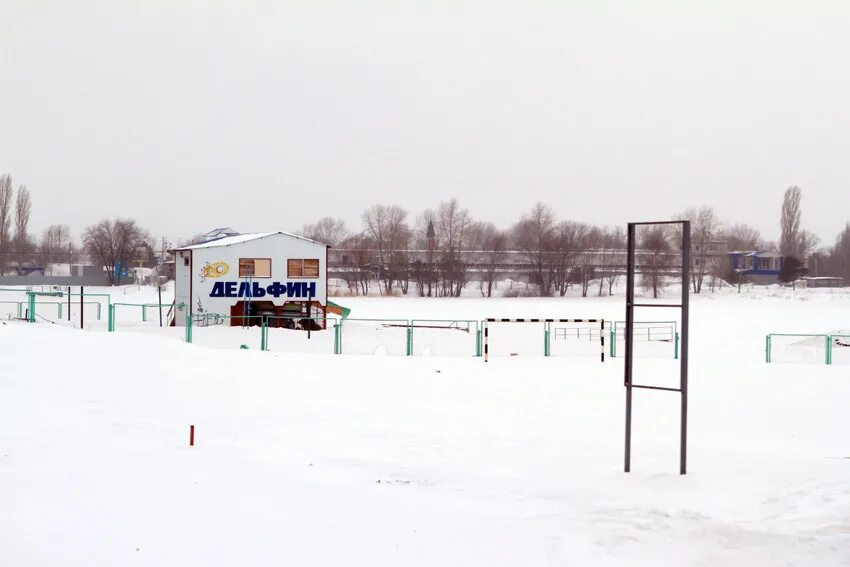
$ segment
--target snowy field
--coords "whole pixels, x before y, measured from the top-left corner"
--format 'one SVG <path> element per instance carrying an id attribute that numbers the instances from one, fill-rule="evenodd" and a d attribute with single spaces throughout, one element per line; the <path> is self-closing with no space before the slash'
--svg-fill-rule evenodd
<path id="1" fill-rule="evenodd" d="M 0 294 L 5 312 L 0 341 L 0 565 L 524 565 L 790 565 L 811 566 L 850 565 L 850 358 L 836 345 L 833 366 L 823 364 L 821 339 L 801 338 L 774 345 L 774 364 L 765 364 L 766 333 L 837 333 L 850 331 L 850 293 L 767 288 L 692 297 L 689 475 L 678 476 L 678 394 L 636 390 L 632 474 L 622 473 L 624 400 L 622 356 L 599 363 L 599 343 L 569 329 L 552 342 L 553 356 L 544 359 L 541 326 L 493 326 L 490 363 L 474 357 L 474 328 L 414 329 L 414 357 L 404 357 L 404 330 L 386 319 L 480 320 L 486 317 L 624 318 L 624 298 L 481 299 L 339 298 L 355 317 L 385 320 L 344 327 L 343 355 L 332 355 L 332 331 L 305 334 L 271 329 L 268 352 L 260 352 L 258 329 L 194 328 L 194 345 L 183 342 L 183 329 L 159 329 L 155 308 L 144 323 L 135 308 L 119 308 L 116 333 L 106 333 L 106 314 L 97 322 L 95 305 L 83 305 L 87 332 L 78 330 L 79 311 L 59 318 L 56 305 L 39 306 L 37 325 L 14 321 L 16 293 Z M 661 340 L 638 343 L 635 373 L 641 383 L 673 385 L 677 368 L 669 325 L 659 325 Z M 154 290 L 130 286 L 109 290 L 113 302 L 157 302 Z M 641 321 L 672 320 L 670 310 L 640 310 Z M 189 424 L 196 425 L 196 447 L 188 447 Z"/>

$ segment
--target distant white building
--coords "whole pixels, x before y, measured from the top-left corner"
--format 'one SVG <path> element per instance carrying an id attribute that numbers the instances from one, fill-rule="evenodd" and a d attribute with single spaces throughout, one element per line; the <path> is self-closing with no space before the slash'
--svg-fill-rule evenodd
<path id="1" fill-rule="evenodd" d="M 295 319 L 311 316 L 323 327 L 327 303 L 327 268 L 328 246 L 312 240 L 284 232 L 272 232 L 227 236 L 173 250 L 175 261 L 175 301 L 180 308 L 175 310 L 174 325 L 185 326 L 187 315 L 208 317 L 216 314 L 224 317 L 225 325 L 260 325 L 260 316 L 266 315 L 271 326 L 283 326 Z"/>

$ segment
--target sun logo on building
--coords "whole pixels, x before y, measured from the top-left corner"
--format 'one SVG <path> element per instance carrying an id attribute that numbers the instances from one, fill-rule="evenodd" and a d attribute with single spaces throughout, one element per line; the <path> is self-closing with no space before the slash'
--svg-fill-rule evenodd
<path id="1" fill-rule="evenodd" d="M 225 275 L 229 272 L 229 265 L 224 262 L 217 262 L 211 263 L 207 262 L 201 269 L 200 277 L 202 282 L 211 277 L 212 279 L 221 277 Z"/>

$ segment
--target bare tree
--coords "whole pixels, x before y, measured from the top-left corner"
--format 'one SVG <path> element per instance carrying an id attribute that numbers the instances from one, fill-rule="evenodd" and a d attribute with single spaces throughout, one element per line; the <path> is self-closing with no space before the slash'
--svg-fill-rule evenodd
<path id="1" fill-rule="evenodd" d="M 537 203 L 529 213 L 523 216 L 513 229 L 513 237 L 518 249 L 524 253 L 532 267 L 532 278 L 539 287 L 539 296 L 550 296 L 553 283 L 553 270 L 552 253 L 556 219 L 554 214 L 548 205 Z"/>
<path id="2" fill-rule="evenodd" d="M 766 247 L 765 243 L 762 239 L 758 230 L 745 224 L 736 224 L 726 228 L 719 237 L 724 241 L 725 246 L 728 251 L 755 251 Z"/>
<path id="3" fill-rule="evenodd" d="M 845 284 L 850 284 L 850 223 L 847 223 L 844 229 L 836 238 L 834 246 L 830 248 L 827 254 L 827 266 L 832 275 L 844 278 Z"/>
<path id="4" fill-rule="evenodd" d="M 24 261 L 24 255 L 28 250 L 30 244 L 28 232 L 28 227 L 31 215 L 32 208 L 30 194 L 26 185 L 20 185 L 18 189 L 16 200 L 15 219 L 15 240 L 18 257 L 18 264 L 20 269 L 23 265 Z"/>
<path id="5" fill-rule="evenodd" d="M 62 254 L 70 252 L 70 226 L 62 224 L 53 224 L 43 231 L 40 247 L 40 251 L 46 262 L 52 263 L 58 259 Z"/>
<path id="6" fill-rule="evenodd" d="M 445 202 L 440 203 L 436 217 L 435 229 L 440 249 L 440 257 L 439 262 L 441 283 L 440 288 L 440 295 L 444 296 L 459 297 L 466 282 L 466 261 L 465 254 L 472 220 L 467 210 L 461 207 L 455 198 Z"/>
<path id="7" fill-rule="evenodd" d="M 800 260 L 807 261 L 811 254 L 812 255 L 820 242 L 819 237 L 807 229 L 800 230 L 800 241 L 798 253 Z"/>
<path id="8" fill-rule="evenodd" d="M 600 255 L 599 253 L 601 271 L 598 291 L 598 295 L 602 297 L 603 291 L 603 284 L 607 282 L 608 290 L 608 296 L 613 295 L 613 288 L 619 276 L 617 263 L 619 258 L 624 258 L 625 238 L 625 233 L 621 227 L 617 227 L 613 229 L 609 228 L 603 229 L 600 239 Z"/>
<path id="9" fill-rule="evenodd" d="M 496 228 L 494 224 L 489 222 L 479 222 L 474 225 L 473 230 L 475 246 L 478 252 L 478 258 L 481 269 L 481 279 L 480 288 L 482 296 L 491 297 L 496 282 L 500 274 L 500 265 L 504 260 L 508 244 L 508 238 L 506 233 Z"/>
<path id="10" fill-rule="evenodd" d="M 670 235 L 663 226 L 648 226 L 643 232 L 640 239 L 640 244 L 643 252 L 642 273 L 642 282 L 645 289 L 651 290 L 654 298 L 658 298 L 659 294 L 665 283 L 665 273 L 669 268 L 671 264 L 670 254 L 672 250 Z M 686 281 L 681 285 L 689 285 Z"/>
<path id="11" fill-rule="evenodd" d="M 795 185 L 787 189 L 784 196 L 781 212 L 780 225 L 781 223 L 780 252 L 783 256 L 790 257 L 801 257 L 801 236 L 800 229 L 801 207 L 801 189 Z"/>
<path id="12" fill-rule="evenodd" d="M 348 231 L 343 220 L 330 217 L 323 217 L 314 224 L 309 224 L 304 226 L 301 231 L 302 235 L 310 239 L 335 247 L 349 236 Z"/>
<path id="13" fill-rule="evenodd" d="M 374 243 L 368 235 L 361 233 L 349 237 L 341 244 L 347 252 L 344 258 L 344 266 L 346 270 L 346 279 L 349 289 L 353 293 L 366 296 L 369 292 L 371 280 L 375 277 L 374 271 L 378 262 L 374 256 Z"/>
<path id="14" fill-rule="evenodd" d="M 0 275 L 4 275 L 7 265 L 8 256 L 11 248 L 12 202 L 13 194 L 14 193 L 11 176 L 9 174 L 0 176 Z"/>
<path id="15" fill-rule="evenodd" d="M 552 283 L 553 289 L 558 291 L 560 296 L 564 296 L 571 282 L 576 282 L 582 283 L 585 296 L 591 275 L 592 254 L 587 253 L 595 236 L 591 234 L 593 229 L 586 224 L 569 221 L 560 221 L 554 230 L 552 249 L 550 256 L 552 264 Z M 583 260 L 581 269 L 576 269 L 580 256 Z"/>
<path id="16" fill-rule="evenodd" d="M 363 213 L 362 217 L 366 233 L 371 237 L 377 248 L 380 263 L 385 292 L 391 292 L 395 279 L 391 265 L 398 252 L 406 249 L 410 238 L 410 231 L 405 222 L 407 212 L 397 206 L 374 205 Z"/>
<path id="17" fill-rule="evenodd" d="M 130 266 L 138 248 L 148 241 L 148 233 L 137 226 L 135 220 L 117 219 L 112 221 L 105 219 L 98 223 L 87 227 L 83 233 L 83 244 L 91 256 L 100 262 L 105 269 L 112 285 L 120 285 L 123 269 Z"/>
<path id="18" fill-rule="evenodd" d="M 688 209 L 676 216 L 676 220 L 691 220 L 691 243 L 692 247 L 691 264 L 691 285 L 694 293 L 700 293 L 706 275 L 714 271 L 718 258 L 717 240 L 720 229 L 720 222 L 714 210 L 710 207 L 705 206 L 698 209 Z"/>
<path id="19" fill-rule="evenodd" d="M 412 237 L 412 232 L 406 223 L 401 223 L 393 235 L 388 278 L 394 281 L 403 294 L 407 294 L 409 289 L 410 275 L 410 262 L 409 255 L 410 241 Z"/>

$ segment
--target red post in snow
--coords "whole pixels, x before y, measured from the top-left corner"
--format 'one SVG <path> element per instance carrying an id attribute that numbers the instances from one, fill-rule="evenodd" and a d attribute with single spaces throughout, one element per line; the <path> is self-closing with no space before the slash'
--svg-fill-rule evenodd
<path id="1" fill-rule="evenodd" d="M 194 446 L 194 441 L 195 427 L 194 425 L 190 425 L 190 437 L 189 444 L 190 446 Z"/>

